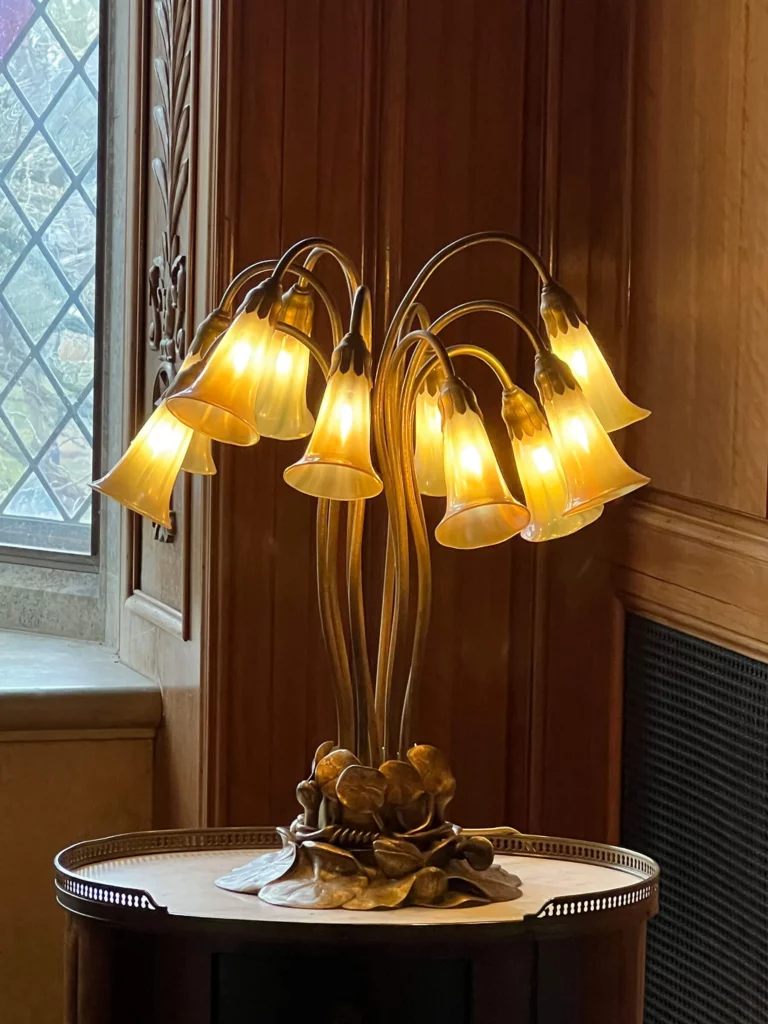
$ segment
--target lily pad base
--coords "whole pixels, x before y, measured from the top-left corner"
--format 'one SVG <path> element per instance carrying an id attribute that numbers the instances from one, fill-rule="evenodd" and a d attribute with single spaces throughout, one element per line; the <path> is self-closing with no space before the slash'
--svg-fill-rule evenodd
<path id="1" fill-rule="evenodd" d="M 448 908 L 513 900 L 520 895 L 520 879 L 494 864 L 494 850 L 488 838 L 468 834 L 444 819 L 444 811 L 456 788 L 445 757 L 435 748 L 424 744 L 410 748 L 407 761 L 388 760 L 378 769 L 361 764 L 353 752 L 338 749 L 330 740 L 318 749 L 309 779 L 299 784 L 296 795 L 304 810 L 288 829 L 278 829 L 284 845 L 281 850 L 264 854 L 216 881 L 217 886 L 234 892 L 254 894 L 272 905 L 311 909 L 374 910 L 413 906 Z"/>
<path id="2" fill-rule="evenodd" d="M 479 870 L 461 857 L 464 851 L 479 851 L 489 841 L 482 837 L 464 836 L 455 831 L 448 841 L 439 841 L 426 851 L 397 851 L 396 844 L 404 847 L 413 845 L 404 840 L 376 841 L 388 844 L 385 851 L 349 851 L 320 842 L 296 843 L 289 830 L 281 830 L 284 845 L 282 851 L 263 854 L 215 882 L 219 887 L 232 891 L 257 895 L 266 902 L 274 905 L 307 909 L 331 909 L 343 907 L 349 910 L 393 909 L 405 906 L 452 908 L 513 900 L 521 895 L 521 880 L 495 864 Z"/>

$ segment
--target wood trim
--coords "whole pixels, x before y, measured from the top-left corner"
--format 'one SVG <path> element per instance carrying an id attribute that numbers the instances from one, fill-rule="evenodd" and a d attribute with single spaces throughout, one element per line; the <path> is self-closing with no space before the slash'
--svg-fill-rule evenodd
<path id="1" fill-rule="evenodd" d="M 207 278 L 206 283 L 209 305 L 213 305 L 232 276 L 234 251 L 233 224 L 236 216 L 240 105 L 236 84 L 240 76 L 239 7 L 236 0 L 214 0 L 206 9 L 201 31 L 207 34 L 203 72 L 208 74 L 212 86 L 199 112 L 202 133 L 211 139 L 212 157 L 201 178 L 198 199 L 198 210 L 203 202 L 209 211 L 206 226 Z M 225 607 L 226 582 L 222 575 L 231 532 L 224 527 L 229 494 L 220 474 L 205 484 L 202 500 L 204 557 L 202 588 L 203 596 L 201 635 L 201 757 L 200 791 L 201 822 L 207 826 L 223 825 L 227 818 L 227 710 L 230 691 L 224 620 L 221 613 Z M 222 452 L 220 447 L 215 459 L 220 464 Z"/>
<path id="2" fill-rule="evenodd" d="M 762 661 L 768 661 L 768 520 L 653 489 L 632 504 L 628 514 L 626 536 L 616 556 L 618 587 L 626 609 Z"/>
<path id="3" fill-rule="evenodd" d="M 150 595 L 137 588 L 127 599 L 125 603 L 125 609 L 180 640 L 186 640 L 184 617 L 183 612 L 159 601 Z"/>

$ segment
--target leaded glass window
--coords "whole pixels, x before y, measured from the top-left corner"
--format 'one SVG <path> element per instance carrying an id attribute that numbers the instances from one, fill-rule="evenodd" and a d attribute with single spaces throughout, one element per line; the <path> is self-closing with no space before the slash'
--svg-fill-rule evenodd
<path id="1" fill-rule="evenodd" d="M 0 544 L 81 554 L 91 553 L 91 481 L 93 472 L 94 394 L 94 323 L 98 117 L 98 66 L 99 0 L 0 0 Z"/>

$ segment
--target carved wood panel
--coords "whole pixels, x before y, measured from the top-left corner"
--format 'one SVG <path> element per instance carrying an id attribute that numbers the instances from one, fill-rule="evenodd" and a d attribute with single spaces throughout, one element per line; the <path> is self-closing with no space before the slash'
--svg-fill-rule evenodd
<path id="1" fill-rule="evenodd" d="M 190 232 L 189 190 L 191 177 L 190 140 L 192 120 L 192 23 L 196 8 L 192 0 L 154 0 L 151 10 L 150 41 L 150 87 L 147 99 L 151 106 L 147 159 L 152 172 L 147 175 L 146 201 L 145 283 L 147 316 L 144 326 L 147 349 L 143 354 L 145 387 L 149 396 L 145 416 L 169 384 L 185 354 L 187 334 L 191 326 L 187 323 Z M 190 479 L 183 473 L 175 487 L 171 531 L 157 524 L 142 522 L 136 531 L 134 609 L 183 638 L 188 636 L 189 574 L 189 524 Z"/>

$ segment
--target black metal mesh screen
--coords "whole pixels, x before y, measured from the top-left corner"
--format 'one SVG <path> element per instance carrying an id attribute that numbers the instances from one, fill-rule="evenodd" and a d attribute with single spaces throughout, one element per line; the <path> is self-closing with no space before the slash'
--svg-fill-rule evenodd
<path id="1" fill-rule="evenodd" d="M 768 666 L 639 617 L 628 615 L 626 633 L 622 843 L 658 859 L 662 868 L 661 915 L 649 928 L 645 1024 L 766 1024 L 768 1020 Z"/>

